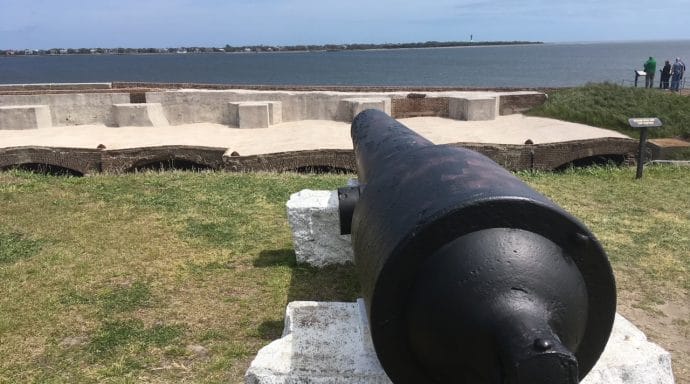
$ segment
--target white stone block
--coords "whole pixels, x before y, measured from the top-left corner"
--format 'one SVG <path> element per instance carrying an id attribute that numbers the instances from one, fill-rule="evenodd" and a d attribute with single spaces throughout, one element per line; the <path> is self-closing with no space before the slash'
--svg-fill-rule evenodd
<path id="1" fill-rule="evenodd" d="M 252 363 L 245 376 L 245 384 L 300 384 L 304 383 L 319 384 L 334 384 L 357 383 L 387 384 L 391 383 L 379 363 L 372 346 L 368 327 L 362 318 L 358 303 L 324 302 L 294 302 L 287 304 L 284 333 L 282 338 L 261 349 Z"/>
<path id="2" fill-rule="evenodd" d="M 115 123 L 117 127 L 134 126 L 151 126 L 153 127 L 168 126 L 169 123 L 163 112 L 162 105 L 159 103 L 125 103 L 121 104 L 113 104 L 113 114 Z"/>
<path id="3" fill-rule="evenodd" d="M 644 333 L 619 314 L 616 314 L 613 329 L 607 345 L 601 357 L 591 371 L 580 383 L 585 384 L 673 384 L 674 380 L 671 363 L 671 354 L 655 344 L 648 341 Z"/>
<path id="4" fill-rule="evenodd" d="M 465 98 L 451 97 L 449 100 L 449 117 L 458 120 L 476 121 L 483 120 L 493 120 L 496 118 L 497 110 L 497 97 L 487 97 Z"/>
<path id="5" fill-rule="evenodd" d="M 270 120 L 269 117 L 269 104 L 266 102 L 229 102 L 230 124 L 240 128 L 268 128 Z"/>
<path id="6" fill-rule="evenodd" d="M 351 121 L 361 112 L 367 109 L 378 109 L 390 115 L 391 113 L 391 99 L 387 97 L 383 97 L 381 98 L 349 98 L 341 100 L 341 106 L 344 113 L 343 120 L 347 121 Z"/>
<path id="7" fill-rule="evenodd" d="M 350 235 L 340 235 L 337 191 L 323 191 L 303 190 L 292 195 L 286 205 L 289 224 L 292 230 L 294 246 L 297 262 L 304 263 L 319 267 L 334 264 L 343 264 L 354 261 Z"/>
<path id="8" fill-rule="evenodd" d="M 34 129 L 52 127 L 52 121 L 48 105 L 18 105 L 16 106 L 0 106 L 0 129 L 5 130 L 19 130 Z"/>
<path id="9" fill-rule="evenodd" d="M 291 302 L 287 307 L 283 337 L 261 349 L 245 375 L 246 384 L 348 383 L 367 384 L 391 384 L 374 353 L 364 307 L 360 298 L 357 303 L 317 302 Z M 643 333 L 620 315 L 616 315 L 612 335 L 599 361 L 581 383 L 587 384 L 674 384 L 669 353 L 647 340 Z"/>

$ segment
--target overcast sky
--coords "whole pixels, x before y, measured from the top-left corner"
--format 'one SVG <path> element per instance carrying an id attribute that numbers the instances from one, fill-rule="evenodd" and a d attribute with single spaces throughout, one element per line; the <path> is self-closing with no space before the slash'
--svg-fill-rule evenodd
<path id="1" fill-rule="evenodd" d="M 395 0 L 75 0 L 0 0 L 0 49 L 30 49 L 100 47 L 155 47 L 247 45 L 288 45 L 362 42 L 367 43 L 439 41 L 466 41 L 472 33 L 475 41 L 504 40 L 523 40 L 552 42 L 690 39 L 690 0 L 666 0 L 655 2 L 636 0 L 466 0 L 429 0 L 423 1 Z"/>

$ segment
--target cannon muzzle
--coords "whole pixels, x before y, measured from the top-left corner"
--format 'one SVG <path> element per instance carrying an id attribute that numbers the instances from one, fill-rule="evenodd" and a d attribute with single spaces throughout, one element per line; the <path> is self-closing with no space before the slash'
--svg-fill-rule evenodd
<path id="1" fill-rule="evenodd" d="M 359 114 L 351 125 L 360 186 L 340 190 L 341 231 L 351 232 L 356 266 L 368 315 L 374 347 L 384 369 L 394 383 L 487 383 L 504 384 L 577 383 L 589 372 L 603 351 L 612 328 L 615 311 L 615 283 L 607 257 L 593 234 L 575 218 L 485 156 L 467 149 L 435 145 L 382 112 L 369 109 Z"/>

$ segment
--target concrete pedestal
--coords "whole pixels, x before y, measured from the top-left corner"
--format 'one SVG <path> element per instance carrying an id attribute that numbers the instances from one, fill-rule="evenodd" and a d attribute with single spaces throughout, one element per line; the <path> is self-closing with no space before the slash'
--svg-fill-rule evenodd
<path id="1" fill-rule="evenodd" d="M 350 122 L 353 121 L 355 116 L 356 116 L 361 112 L 367 109 L 378 109 L 390 115 L 391 113 L 391 98 L 348 98 L 340 101 L 340 108 L 343 112 L 342 120 Z"/>
<path id="2" fill-rule="evenodd" d="M 17 106 L 4 106 L 0 107 L 0 129 L 14 129 L 19 130 L 45 128 L 53 126 L 49 107 L 46 105 L 19 105 Z"/>
<path id="3" fill-rule="evenodd" d="M 292 230 L 294 246 L 297 262 L 319 267 L 334 264 L 343 264 L 354 261 L 350 235 L 340 235 L 338 208 L 338 199 L 336 191 L 320 191 L 304 190 L 292 195 L 286 205 L 288 221 Z"/>
<path id="4" fill-rule="evenodd" d="M 497 110 L 497 101 L 496 97 L 457 98 L 452 96 L 449 100 L 449 117 L 458 120 L 476 121 L 485 120 L 493 120 L 496 118 Z"/>
<path id="5" fill-rule="evenodd" d="M 113 114 L 115 123 L 117 127 L 132 126 L 140 126 L 144 127 L 149 126 L 157 127 L 162 126 L 168 126 L 169 123 L 163 112 L 162 107 L 160 103 L 126 103 L 122 104 L 113 104 Z"/>
<path id="6" fill-rule="evenodd" d="M 371 338 L 363 304 L 361 300 L 356 303 L 328 302 L 292 302 L 287 305 L 283 336 L 260 350 L 245 375 L 245 384 L 291 384 L 304 383 L 323 384 L 330 383 L 387 384 L 391 383 L 379 363 L 372 345 Z M 605 350 L 597 363 L 581 383 L 586 384 L 673 384 L 670 354 L 656 345 L 647 341 L 645 335 L 620 315 L 616 315 L 612 334 Z"/>
<path id="7" fill-rule="evenodd" d="M 240 128 L 268 128 L 269 125 L 282 123 L 282 103 L 277 101 L 259 101 L 255 102 L 230 102 L 229 105 L 230 124 Z"/>

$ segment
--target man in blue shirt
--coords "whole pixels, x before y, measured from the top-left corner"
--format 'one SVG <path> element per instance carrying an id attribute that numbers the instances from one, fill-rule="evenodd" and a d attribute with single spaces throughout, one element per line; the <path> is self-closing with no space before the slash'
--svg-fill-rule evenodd
<path id="1" fill-rule="evenodd" d="M 684 63 L 679 59 L 681 58 L 676 58 L 675 62 L 672 67 L 671 90 L 674 91 L 678 91 L 679 89 L 680 81 L 683 77 L 686 67 Z"/>

